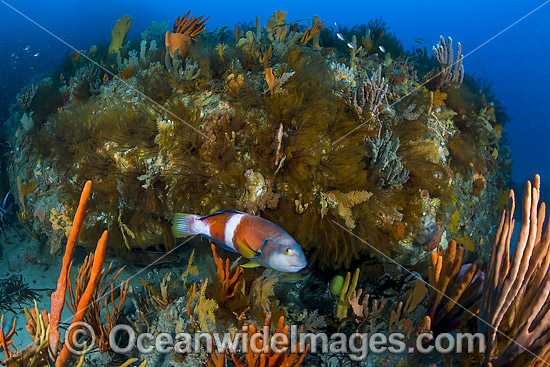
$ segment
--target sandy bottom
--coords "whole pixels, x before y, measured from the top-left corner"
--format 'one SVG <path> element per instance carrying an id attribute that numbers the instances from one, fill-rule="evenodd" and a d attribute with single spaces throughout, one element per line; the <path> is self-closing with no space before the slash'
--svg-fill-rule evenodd
<path id="1" fill-rule="evenodd" d="M 6 228 L 7 239 L 2 236 L 0 242 L 1 249 L 0 266 L 0 281 L 15 275 L 22 275 L 24 282 L 39 295 L 36 301 L 39 309 L 50 311 L 51 295 L 55 290 L 61 269 L 62 255 L 50 256 L 46 245 L 41 245 L 38 240 L 29 238 L 21 227 L 15 224 L 20 235 L 12 228 Z M 0 313 L 4 313 L 4 332 L 8 333 L 12 326 L 15 317 L 17 335 L 12 338 L 16 347 L 22 349 L 33 341 L 25 329 L 26 318 L 23 307 L 31 308 L 35 306 L 32 300 L 18 305 L 17 303 L 10 305 L 16 314 L 6 309 L 0 308 Z M 129 265 L 123 269 L 118 279 L 130 280 L 130 284 L 134 286 L 139 283 L 139 279 L 144 278 L 149 268 L 137 267 Z M 74 254 L 71 278 L 76 274 L 84 259 L 89 254 L 82 248 L 77 247 Z M 62 311 L 61 325 L 69 325 L 73 316 L 66 305 Z M 106 258 L 104 268 L 111 262 L 116 271 L 122 264 L 115 258 Z"/>

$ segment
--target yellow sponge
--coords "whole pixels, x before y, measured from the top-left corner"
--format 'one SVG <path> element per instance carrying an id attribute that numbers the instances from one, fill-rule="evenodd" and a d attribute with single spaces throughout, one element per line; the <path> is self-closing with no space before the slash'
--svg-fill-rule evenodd
<path id="1" fill-rule="evenodd" d="M 108 50 L 109 54 L 113 54 L 118 52 L 121 47 L 132 24 L 132 17 L 126 14 L 120 17 L 115 24 L 111 31 L 111 42 Z"/>

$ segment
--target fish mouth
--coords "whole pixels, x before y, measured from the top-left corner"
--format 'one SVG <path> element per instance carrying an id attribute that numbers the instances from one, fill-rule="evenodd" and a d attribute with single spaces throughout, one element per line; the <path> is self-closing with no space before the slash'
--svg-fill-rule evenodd
<path id="1" fill-rule="evenodd" d="M 302 263 L 304 264 L 296 265 L 289 265 L 290 268 L 296 269 L 300 269 L 304 268 L 307 264 L 308 263 Z"/>

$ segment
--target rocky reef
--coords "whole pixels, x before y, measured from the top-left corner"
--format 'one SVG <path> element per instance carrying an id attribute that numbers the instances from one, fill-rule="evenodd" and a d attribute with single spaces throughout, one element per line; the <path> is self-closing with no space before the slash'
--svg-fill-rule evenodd
<path id="1" fill-rule="evenodd" d="M 207 214 L 224 209 L 237 209 L 264 217 L 283 227 L 300 243 L 316 267 L 339 269 L 373 258 L 383 262 L 387 255 L 405 265 L 414 265 L 450 234 L 469 250 L 469 255 L 486 261 L 508 180 L 510 154 L 501 133 L 506 117 L 496 99 L 463 71 L 460 49 L 455 64 L 452 58 L 453 42 L 442 38 L 431 56 L 427 50 L 406 51 L 381 20 L 348 29 L 330 30 L 315 16 L 310 23 L 288 21 L 285 12 L 275 12 L 265 25 L 238 25 L 232 33 L 225 26 L 213 32 L 204 32 L 206 19 L 184 16 L 170 29 L 157 23 L 141 35 L 141 40 L 124 40 L 132 19 L 125 16 L 115 25 L 113 42 L 69 55 L 56 72 L 39 82 L 24 88 L 18 97 L 20 108 L 14 110 L 8 122 L 11 133 L 8 173 L 20 207 L 20 219 L 29 232 L 37 233 L 56 255 L 70 229 L 72 212 L 84 181 L 91 180 L 96 184 L 81 240 L 91 246 L 106 227 L 118 254 L 142 248 L 172 249 L 175 243 L 168 229 L 174 212 Z"/>
<path id="2" fill-rule="evenodd" d="M 53 255 L 64 254 L 57 286 L 48 309 L 25 308 L 26 330 L 34 343 L 19 351 L 14 344 L 16 325 L 0 320 L 0 349 L 5 355 L 4 365 L 165 366 L 327 366 L 420 365 L 537 365 L 531 351 L 548 360 L 548 275 L 550 232 L 543 230 L 544 206 L 539 206 L 540 177 L 526 185 L 523 201 L 524 218 L 516 246 L 510 246 L 515 196 L 507 191 L 511 160 L 503 129 L 508 117 L 485 84 L 464 72 L 460 45 L 441 37 L 431 50 L 406 50 L 380 18 L 352 28 L 328 29 L 317 15 L 309 21 L 292 21 L 284 11 L 276 11 L 263 26 L 259 21 L 207 31 L 207 18 L 184 14 L 171 26 L 156 22 L 136 40 L 126 37 L 133 20 L 126 14 L 113 26 L 111 42 L 70 54 L 55 72 L 21 90 L 6 126 L 10 129 L 7 168 L 21 226 Z M 352 336 L 361 333 L 402 333 L 409 347 L 417 335 L 477 330 L 489 341 L 485 353 L 428 355 L 384 353 L 353 361 L 348 353 L 315 353 L 316 341 L 303 342 L 299 352 L 213 350 L 205 343 L 194 343 L 196 353 L 152 350 L 115 353 L 108 337 L 118 324 L 155 337 L 166 334 L 237 331 L 249 342 L 264 324 L 269 338 L 276 332 L 289 338 L 293 324 L 299 332 Z M 194 238 L 177 246 L 170 229 L 175 212 L 207 215 L 225 209 L 241 210 L 268 219 L 285 229 L 303 248 L 309 264 L 305 271 L 287 274 L 241 267 L 241 258 Z M 64 307 L 74 315 L 68 329 L 83 320 L 97 337 L 85 339 L 98 353 L 76 354 L 60 335 L 60 317 Z M 123 270 L 103 263 L 110 255 L 119 255 L 121 263 L 147 266 L 125 281 Z M 164 253 L 177 247 L 176 267 L 153 267 Z M 37 293 L 15 277 L 10 288 L 21 288 L 20 303 L 25 303 Z M 77 242 L 96 252 L 73 263 Z M 530 349 L 528 354 L 515 346 L 518 342 Z M 490 320 L 495 329 L 474 320 Z M 510 263 L 503 259 L 513 252 Z"/>

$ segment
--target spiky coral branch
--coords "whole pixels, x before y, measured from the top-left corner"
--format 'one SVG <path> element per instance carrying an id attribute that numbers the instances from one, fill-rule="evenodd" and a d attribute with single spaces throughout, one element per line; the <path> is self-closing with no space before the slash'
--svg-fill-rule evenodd
<path id="1" fill-rule="evenodd" d="M 302 36 L 300 40 L 300 46 L 303 46 L 307 44 L 311 39 L 315 38 L 319 34 L 323 27 L 325 22 L 324 21 L 319 23 L 319 21 L 318 17 L 313 19 L 313 26 L 310 22 L 307 27 Z M 317 22 L 314 21 L 317 20 Z"/>
<path id="2" fill-rule="evenodd" d="M 201 22 L 202 16 L 198 18 L 194 17 L 189 17 L 190 11 L 189 11 L 182 17 L 178 17 L 174 23 L 173 32 L 166 31 L 165 38 L 165 46 L 168 50 L 167 51 L 172 59 L 178 59 L 178 56 L 184 59 L 192 40 L 198 35 L 204 31 L 206 21 L 208 20 L 208 17 Z M 175 65 L 173 69 L 178 69 Z M 181 60 L 175 62 L 181 63 Z"/>
<path id="3" fill-rule="evenodd" d="M 289 330 L 289 326 L 284 324 L 284 316 L 279 318 L 275 335 L 285 335 L 286 343 L 279 343 L 278 347 L 287 349 L 281 352 L 274 350 L 272 340 L 263 340 L 254 335 L 266 330 L 266 335 L 270 335 L 271 325 L 271 317 L 269 312 L 266 317 L 263 330 L 255 328 L 252 324 L 249 327 L 249 333 L 243 332 L 243 338 L 246 339 L 246 343 L 249 347 L 244 357 L 244 361 L 240 360 L 235 353 L 230 356 L 237 367 L 288 367 L 292 366 L 297 367 L 301 365 L 309 349 L 309 343 L 303 349 L 299 343 L 294 346 L 290 346 Z M 280 342 L 282 338 L 278 338 Z"/>
<path id="4" fill-rule="evenodd" d="M 217 255 L 215 244 L 211 244 L 214 259 L 217 269 L 217 278 L 213 276 L 213 281 L 215 288 L 215 297 L 218 302 L 221 302 L 233 298 L 239 289 L 239 284 L 241 284 L 241 277 L 243 273 L 243 269 L 239 266 L 232 277 L 230 274 L 230 264 L 229 259 L 226 259 L 225 267 L 223 259 Z"/>
<path id="5" fill-rule="evenodd" d="M 13 345 L 12 337 L 15 333 L 15 328 L 16 320 L 14 319 L 13 325 L 11 329 L 6 336 L 4 333 L 3 328 L 4 314 L 2 314 L 0 320 L 0 347 L 3 351 L 7 360 L 13 355 L 17 353 L 17 349 Z M 11 347 L 14 350 L 10 350 Z"/>
<path id="6" fill-rule="evenodd" d="M 188 35 L 192 38 L 203 32 L 205 27 L 205 23 L 210 18 L 208 17 L 201 22 L 203 15 L 198 18 L 194 17 L 190 17 L 190 10 L 182 17 L 178 17 L 174 23 L 173 33 L 179 33 Z"/>
<path id="7" fill-rule="evenodd" d="M 503 213 L 493 250 L 479 314 L 480 320 L 479 330 L 485 334 L 487 345 L 485 361 L 494 367 L 506 365 L 524 365 L 524 354 L 528 353 L 538 359 L 533 353 L 537 353 L 550 343 L 550 272 L 550 226 L 547 226 L 543 236 L 543 224 L 545 216 L 545 204 L 538 205 L 540 196 L 540 177 L 536 175 L 533 184 L 527 182 L 523 197 L 523 217 L 514 251 L 510 259 L 510 244 L 514 226 L 513 216 L 515 207 L 514 191 L 511 190 L 507 207 Z"/>

